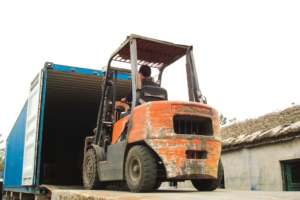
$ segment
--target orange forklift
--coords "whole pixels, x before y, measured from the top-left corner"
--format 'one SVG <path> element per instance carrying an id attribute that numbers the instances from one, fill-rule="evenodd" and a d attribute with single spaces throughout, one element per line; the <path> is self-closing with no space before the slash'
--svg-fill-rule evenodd
<path id="1" fill-rule="evenodd" d="M 105 73 L 103 81 L 103 89 L 95 132 L 95 136 L 86 138 L 83 163 L 83 182 L 86 190 L 103 189 L 112 186 L 121 186 L 134 192 L 147 192 L 160 187 L 163 182 L 178 182 L 190 180 L 196 189 L 200 191 L 211 191 L 216 189 L 220 184 L 223 174 L 223 167 L 220 159 L 221 141 L 218 111 L 208 105 L 199 88 L 197 73 L 194 59 L 192 46 L 181 45 L 131 34 L 111 56 L 106 67 L 101 71 Z M 186 68 L 189 102 L 179 101 L 168 101 L 167 91 L 160 86 L 164 69 L 186 55 Z M 158 87 L 141 85 L 141 76 L 138 72 L 138 65 L 146 65 L 158 69 L 159 73 L 156 83 Z M 131 64 L 131 70 L 111 67 L 112 60 Z M 132 89 L 132 102 L 121 103 L 122 94 Z M 132 75 L 129 81 L 117 79 L 123 74 Z M 130 114 L 122 118 L 122 112 L 127 111 L 131 110 Z"/>

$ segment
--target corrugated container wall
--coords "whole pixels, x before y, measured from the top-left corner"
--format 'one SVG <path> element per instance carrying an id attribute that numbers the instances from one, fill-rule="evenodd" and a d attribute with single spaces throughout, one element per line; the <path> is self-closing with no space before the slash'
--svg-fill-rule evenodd
<path id="1" fill-rule="evenodd" d="M 5 173 L 3 187 L 18 187 L 22 186 L 22 174 L 23 160 L 24 144 L 26 121 L 27 109 L 28 103 L 27 100 L 17 120 L 6 141 L 6 145 L 5 166 Z"/>

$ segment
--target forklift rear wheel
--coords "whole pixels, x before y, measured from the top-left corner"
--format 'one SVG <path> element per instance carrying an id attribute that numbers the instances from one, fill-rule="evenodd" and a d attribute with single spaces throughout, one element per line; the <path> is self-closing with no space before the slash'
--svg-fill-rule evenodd
<path id="1" fill-rule="evenodd" d="M 100 182 L 97 167 L 97 158 L 94 149 L 89 149 L 88 152 L 85 153 L 83 165 L 83 181 L 85 189 L 89 190 L 100 189 L 104 189 L 106 186 L 106 184 Z"/>
<path id="2" fill-rule="evenodd" d="M 220 184 L 224 173 L 222 163 L 220 158 L 219 163 L 218 170 L 218 174 L 217 179 L 207 179 L 191 180 L 191 181 L 195 188 L 199 191 L 212 191 L 216 189 Z"/>
<path id="3" fill-rule="evenodd" d="M 154 187 L 151 189 L 155 190 L 159 188 L 161 186 L 162 182 L 155 182 Z"/>
<path id="4" fill-rule="evenodd" d="M 138 145 L 133 147 L 132 147 L 129 152 L 126 161 L 125 168 L 125 172 L 127 184 L 129 188 L 132 192 L 148 192 L 154 187 L 156 179 L 157 172 L 157 168 L 156 161 L 154 154 L 150 148 L 146 146 Z"/>

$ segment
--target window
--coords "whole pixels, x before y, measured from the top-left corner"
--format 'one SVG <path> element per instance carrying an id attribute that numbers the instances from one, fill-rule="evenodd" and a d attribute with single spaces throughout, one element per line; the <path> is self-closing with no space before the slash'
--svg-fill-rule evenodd
<path id="1" fill-rule="evenodd" d="M 300 159 L 296 159 L 298 160 L 294 160 L 282 161 L 281 164 L 282 169 L 283 185 L 283 189 L 286 191 L 300 191 Z"/>

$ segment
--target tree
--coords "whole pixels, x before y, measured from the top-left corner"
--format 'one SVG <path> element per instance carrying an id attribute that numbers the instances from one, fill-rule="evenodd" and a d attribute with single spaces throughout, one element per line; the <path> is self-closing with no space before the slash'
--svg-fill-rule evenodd
<path id="1" fill-rule="evenodd" d="M 229 123 L 233 123 L 236 122 L 236 118 L 232 118 L 234 119 L 230 119 L 229 122 Z"/>
<path id="2" fill-rule="evenodd" d="M 221 114 L 219 118 L 220 125 L 224 125 L 227 124 L 227 118 L 222 115 L 224 114 Z M 231 118 L 233 119 L 229 119 L 229 123 L 232 123 L 236 122 L 236 118 Z"/>
<path id="3" fill-rule="evenodd" d="M 3 145 L 3 140 L 0 140 L 0 165 L 0 169 L 4 169 L 4 163 L 5 149 L 4 147 L 1 147 L 2 143 Z M 0 134 L 0 139 L 2 136 L 2 134 Z"/>
<path id="4" fill-rule="evenodd" d="M 227 122 L 227 118 L 222 115 L 224 114 L 221 114 L 219 118 L 220 125 L 225 125 Z"/>

